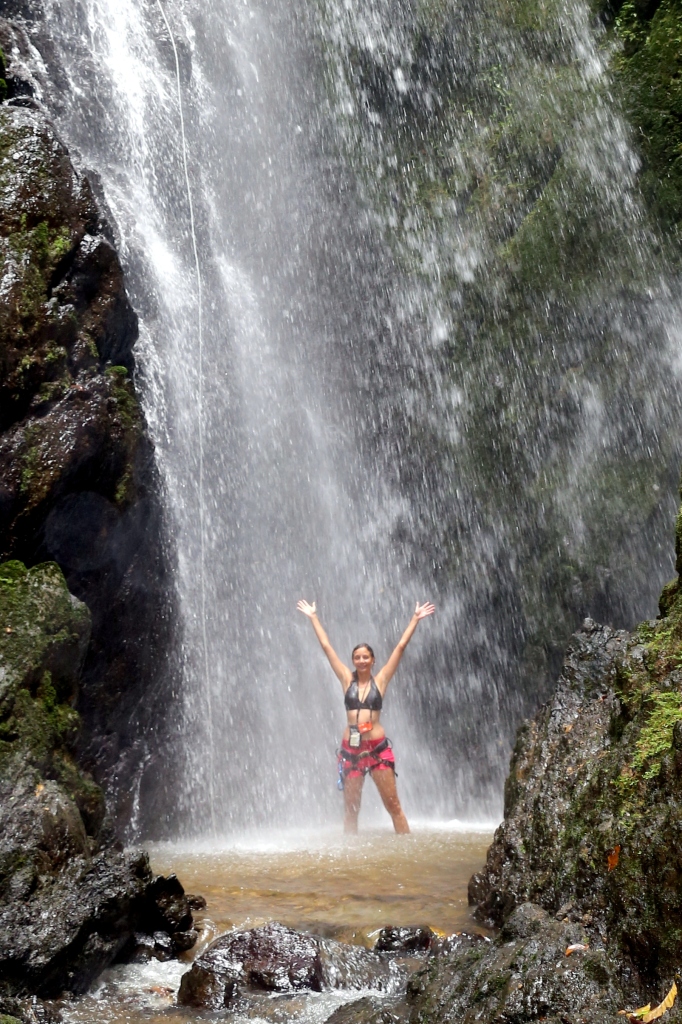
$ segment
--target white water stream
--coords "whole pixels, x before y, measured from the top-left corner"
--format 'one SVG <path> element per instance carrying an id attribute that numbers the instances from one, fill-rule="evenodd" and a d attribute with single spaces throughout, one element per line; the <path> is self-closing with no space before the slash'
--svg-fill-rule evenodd
<path id="1" fill-rule="evenodd" d="M 364 639 L 386 658 L 419 599 L 437 599 L 438 617 L 421 625 L 389 694 L 384 722 L 396 748 L 400 789 L 408 812 L 440 818 L 497 815 L 512 729 L 536 698 L 518 686 L 523 630 L 551 630 L 553 623 L 523 622 L 522 598 L 529 585 L 515 543 L 529 511 L 563 503 L 571 530 L 560 540 L 570 560 L 590 540 L 586 518 L 597 502 L 590 474 L 610 447 L 645 459 L 665 413 L 669 426 L 680 415 L 672 360 L 677 314 L 660 300 L 645 326 L 656 325 L 656 341 L 618 305 L 608 326 L 625 352 L 668 379 L 665 394 L 650 394 L 632 430 L 639 377 L 609 390 L 578 375 L 567 390 L 582 410 L 580 430 L 557 447 L 572 469 L 551 475 L 554 455 L 547 437 L 528 444 L 550 482 L 492 513 L 476 503 L 474 392 L 493 393 L 509 377 L 519 419 L 533 406 L 525 387 L 535 372 L 534 356 L 519 354 L 515 371 L 482 347 L 479 366 L 452 380 L 445 347 L 456 323 L 457 292 L 446 309 L 437 289 L 448 274 L 470 283 L 492 246 L 481 226 L 445 204 L 435 229 L 408 212 L 398 253 L 386 239 L 398 224 L 399 195 L 387 213 L 371 183 L 400 173 L 405 195 L 419 198 L 419 168 L 391 149 L 382 121 L 351 73 L 358 53 L 370 53 L 401 97 L 417 89 L 408 76 L 416 58 L 404 39 L 409 10 L 393 13 L 379 2 L 324 4 L 238 0 L 47 0 L 48 23 L 64 85 L 50 98 L 67 141 L 85 166 L 97 170 L 115 222 L 132 300 L 140 315 L 139 384 L 163 479 L 180 614 L 181 662 L 169 699 L 168 725 L 162 749 L 149 750 L 130 834 L 229 834 L 242 827 L 325 823 L 339 818 L 334 755 L 343 721 L 340 691 L 295 600 L 315 600 L 333 642 L 343 656 Z M 641 215 L 631 196 L 634 163 L 618 121 L 603 104 L 573 162 L 587 166 L 595 189 L 609 195 L 616 177 L 625 197 L 616 214 L 640 225 Z M 618 614 L 653 613 L 653 598 L 671 559 L 655 530 L 649 543 L 624 541 L 602 557 L 607 577 L 624 550 L 640 575 Z M 583 15 L 565 23 L 566 59 L 578 62 L 587 92 L 604 73 Z M 633 227 L 633 260 L 646 265 L 648 235 Z M 455 512 L 462 554 L 455 558 L 448 526 Z M 465 64 L 469 43 L 465 28 L 455 40 Z M 462 138 L 449 138 L 455 162 Z M 428 436 L 448 453 L 429 452 Z M 402 477 L 419 451 L 408 485 Z"/>
<path id="2" fill-rule="evenodd" d="M 323 158 L 315 152 L 314 99 L 306 76 L 307 42 L 282 8 L 245 2 L 200 6 L 93 0 L 79 5 L 52 3 L 48 24 L 61 44 L 71 97 L 62 110 L 62 126 L 86 166 L 97 168 L 116 222 L 134 301 L 141 314 L 141 338 L 137 352 L 144 401 L 170 506 L 183 630 L 180 715 L 176 715 L 175 766 L 180 765 L 180 818 L 186 828 L 223 832 L 241 824 L 310 822 L 338 815 L 334 755 L 341 722 L 338 686 L 325 665 L 306 621 L 294 611 L 299 595 L 316 600 L 334 641 L 345 656 L 360 635 L 368 634 L 385 658 L 423 593 L 410 581 L 388 539 L 395 510 L 384 486 L 358 456 L 342 404 L 349 376 L 344 325 L 313 279 L 316 224 L 327 202 L 316 179 Z M 194 239 L 185 177 L 175 58 L 167 27 L 172 26 L 180 70 L 190 189 L 198 217 Z M 388 725 L 400 751 L 415 748 L 397 691 Z M 70 27 L 78 16 L 82 29 L 74 55 Z M 195 239 L 203 288 L 203 317 L 194 258 Z"/>

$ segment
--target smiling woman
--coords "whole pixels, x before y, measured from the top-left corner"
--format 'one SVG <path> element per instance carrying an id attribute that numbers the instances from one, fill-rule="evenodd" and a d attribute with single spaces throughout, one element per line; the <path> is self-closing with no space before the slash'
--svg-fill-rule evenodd
<path id="1" fill-rule="evenodd" d="M 390 741 L 386 736 L 380 721 L 383 699 L 389 683 L 419 622 L 435 612 L 435 606 L 429 602 L 417 603 L 413 617 L 387 662 L 374 678 L 372 674 L 375 658 L 372 648 L 366 643 L 358 644 L 352 651 L 353 672 L 341 662 L 317 616 L 316 605 L 300 600 L 296 607 L 309 618 L 324 652 L 343 689 L 347 718 L 339 759 L 339 786 L 344 790 L 344 832 L 357 833 L 358 819 L 365 776 L 370 773 L 397 833 L 409 833 L 410 829 L 398 797 L 395 779 L 395 759 Z"/>

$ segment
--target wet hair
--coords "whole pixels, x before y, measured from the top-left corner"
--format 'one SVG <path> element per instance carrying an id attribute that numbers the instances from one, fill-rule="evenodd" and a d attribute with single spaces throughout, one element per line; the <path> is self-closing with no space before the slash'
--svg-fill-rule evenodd
<path id="1" fill-rule="evenodd" d="M 353 648 L 351 656 L 351 661 L 355 652 L 362 648 L 366 648 L 369 652 L 372 658 L 376 658 L 374 652 L 371 646 L 367 643 L 360 643 Z"/>

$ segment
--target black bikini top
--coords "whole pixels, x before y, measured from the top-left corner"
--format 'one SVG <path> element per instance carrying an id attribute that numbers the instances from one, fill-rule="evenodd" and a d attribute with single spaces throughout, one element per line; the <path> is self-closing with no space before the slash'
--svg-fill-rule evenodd
<path id="1" fill-rule="evenodd" d="M 344 696 L 344 703 L 347 710 L 355 710 L 359 712 L 360 710 L 381 711 L 383 703 L 383 698 L 379 690 L 373 677 L 371 677 L 369 691 L 364 701 L 360 701 L 359 696 L 359 690 L 357 678 L 354 678 L 347 689 Z"/>

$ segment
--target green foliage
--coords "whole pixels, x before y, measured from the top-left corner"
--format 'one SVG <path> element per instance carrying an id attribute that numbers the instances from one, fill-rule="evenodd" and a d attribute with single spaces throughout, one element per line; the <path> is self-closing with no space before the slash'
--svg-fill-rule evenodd
<path id="1" fill-rule="evenodd" d="M 643 3 L 638 0 L 629 0 L 620 7 L 616 17 L 617 30 L 624 44 L 623 51 L 615 61 L 615 68 L 625 87 L 628 113 L 634 129 L 634 138 L 644 162 L 641 174 L 641 187 L 648 201 L 664 223 L 677 227 L 682 223 L 682 3 L 678 0 L 665 0 L 661 3 Z"/>
<path id="2" fill-rule="evenodd" d="M 80 770 L 69 751 L 77 736 L 81 720 L 73 706 L 79 669 L 89 633 L 89 613 L 84 605 L 72 600 L 59 567 L 50 563 L 28 569 L 17 560 L 0 564 L 0 776 L 24 772 L 33 776 L 33 786 L 45 779 L 56 780 L 79 808 L 88 835 L 96 835 L 104 817 L 103 793 L 91 778 Z"/>
<path id="3" fill-rule="evenodd" d="M 637 740 L 635 753 L 631 765 L 634 772 L 646 769 L 643 773 L 643 779 L 653 779 L 661 772 L 661 755 L 671 749 L 673 728 L 677 721 L 682 721 L 682 696 L 679 692 L 655 693 L 647 698 L 647 707 L 648 715 L 646 723 L 641 730 Z"/>

